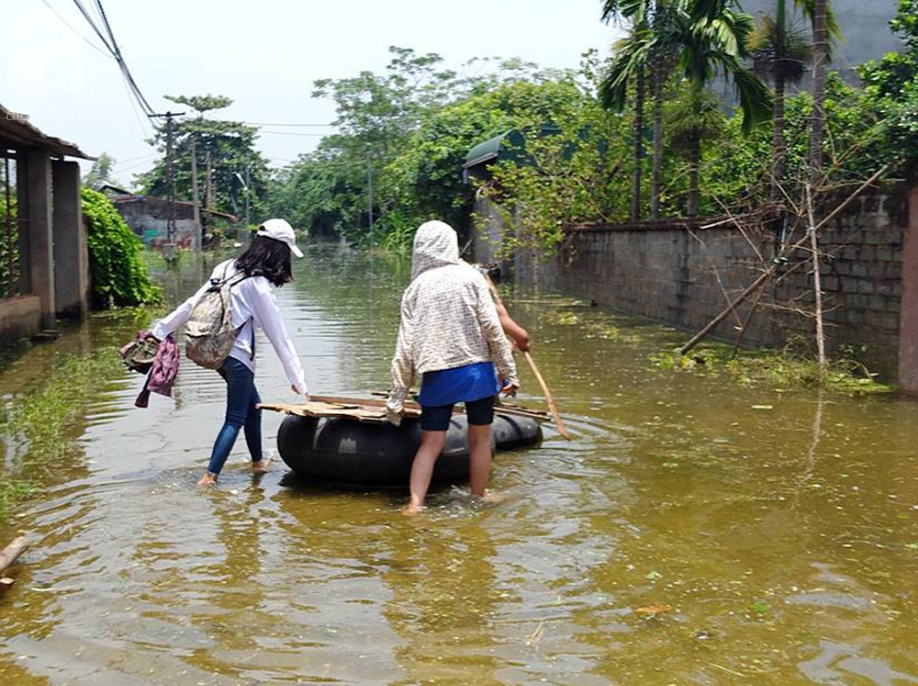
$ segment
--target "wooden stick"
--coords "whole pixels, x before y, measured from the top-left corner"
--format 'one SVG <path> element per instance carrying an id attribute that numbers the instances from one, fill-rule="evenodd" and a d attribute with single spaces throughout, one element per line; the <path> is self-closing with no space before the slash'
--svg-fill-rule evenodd
<path id="1" fill-rule="evenodd" d="M 8 567 L 29 547 L 30 543 L 26 536 L 20 536 L 15 539 L 0 552 L 0 575 Z"/>
<path id="2" fill-rule="evenodd" d="M 524 354 L 545 395 L 550 411 L 555 421 L 559 434 L 568 440 L 572 439 L 566 430 L 550 391 L 529 351 L 525 351 Z"/>

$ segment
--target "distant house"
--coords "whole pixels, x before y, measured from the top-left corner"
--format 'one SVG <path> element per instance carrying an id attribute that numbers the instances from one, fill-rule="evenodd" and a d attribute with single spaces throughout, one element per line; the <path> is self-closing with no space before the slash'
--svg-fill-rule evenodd
<path id="1" fill-rule="evenodd" d="M 168 241 L 168 225 L 172 209 L 169 199 L 153 196 L 114 192 L 122 190 L 110 186 L 103 190 L 126 222 L 148 247 L 159 248 Z M 208 243 L 207 235 L 201 235 L 195 226 L 193 202 L 175 201 L 175 232 L 174 243 L 180 247 L 196 249 Z M 201 208 L 200 213 L 204 223 L 211 226 L 220 221 L 230 224 L 237 224 L 240 218 L 227 213 Z"/>
<path id="2" fill-rule="evenodd" d="M 89 262 L 85 227 L 82 218 L 79 163 L 66 158 L 92 159 L 72 143 L 47 135 L 29 123 L 28 113 L 12 112 L 0 105 L 0 259 L 0 346 L 54 328 L 59 317 L 81 317 L 88 311 L 90 286 Z"/>

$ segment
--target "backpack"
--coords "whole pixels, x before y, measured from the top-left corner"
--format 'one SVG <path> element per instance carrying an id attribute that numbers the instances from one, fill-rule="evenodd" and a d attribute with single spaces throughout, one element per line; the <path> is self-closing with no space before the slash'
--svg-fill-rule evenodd
<path id="1" fill-rule="evenodd" d="M 242 271 L 226 278 L 226 268 L 223 279 L 212 278 L 210 286 L 193 306 L 189 319 L 185 325 L 184 334 L 186 356 L 198 365 L 210 369 L 220 368 L 230 352 L 241 327 L 235 329 L 232 324 L 232 315 L 229 299 L 231 287 L 249 276 Z"/>

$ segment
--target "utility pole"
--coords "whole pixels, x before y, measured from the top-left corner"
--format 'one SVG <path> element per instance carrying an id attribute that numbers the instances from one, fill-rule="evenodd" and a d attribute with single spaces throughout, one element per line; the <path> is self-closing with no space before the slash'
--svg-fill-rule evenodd
<path id="1" fill-rule="evenodd" d="M 367 159 L 368 191 L 368 221 L 369 231 L 370 249 L 372 250 L 374 246 L 373 226 L 374 222 L 373 217 L 373 198 L 372 175 L 372 171 L 371 154 L 368 152 Z"/>
<path id="2" fill-rule="evenodd" d="M 196 144 L 195 135 L 191 136 L 191 165 L 192 181 L 193 225 L 194 237 L 193 246 L 196 253 L 200 250 L 202 242 L 201 221 L 199 200 L 196 152 Z"/>
<path id="3" fill-rule="evenodd" d="M 185 113 L 174 113 L 168 111 L 164 114 L 149 115 L 153 117 L 166 117 L 166 162 L 167 182 L 169 190 L 169 211 L 167 217 L 166 241 L 163 247 L 163 255 L 166 261 L 170 263 L 176 259 L 175 247 L 176 229 L 176 184 L 174 164 L 174 117 L 183 115 Z"/>
<path id="4" fill-rule="evenodd" d="M 245 220 L 246 224 L 245 229 L 248 232 L 250 224 L 250 190 L 251 186 L 250 173 L 250 164 L 247 158 L 245 168 L 245 183 L 246 187 L 245 206 Z"/>

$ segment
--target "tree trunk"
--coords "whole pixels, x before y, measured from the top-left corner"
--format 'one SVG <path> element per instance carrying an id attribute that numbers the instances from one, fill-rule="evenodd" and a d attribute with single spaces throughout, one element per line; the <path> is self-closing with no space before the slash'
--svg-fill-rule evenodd
<path id="1" fill-rule="evenodd" d="M 643 132 L 644 128 L 645 78 L 645 71 L 642 67 L 637 70 L 635 86 L 636 90 L 634 128 L 634 163 L 632 187 L 631 219 L 637 222 L 641 217 L 641 190 L 642 168 L 644 153 L 644 143 Z"/>
<path id="2" fill-rule="evenodd" d="M 813 105 L 810 150 L 811 181 L 816 188 L 821 184 L 821 173 L 823 164 L 822 147 L 824 116 L 825 87 L 828 56 L 827 29 L 827 0 L 814 0 L 814 41 L 813 86 Z"/>
<path id="3" fill-rule="evenodd" d="M 784 134 L 785 102 L 785 78 L 779 75 L 775 80 L 775 91 L 773 113 L 773 162 L 771 199 L 776 202 L 781 200 L 783 196 L 782 186 L 783 182 L 786 153 L 786 146 Z"/>
<path id="4" fill-rule="evenodd" d="M 29 547 L 30 543 L 26 536 L 20 536 L 15 539 L 0 552 L 0 575 Z"/>
<path id="5" fill-rule="evenodd" d="M 663 60 L 659 50 L 655 50 L 652 62 L 653 133 L 652 164 L 652 171 L 650 209 L 651 219 L 658 219 L 660 210 L 661 177 L 663 150 L 663 108 L 664 100 L 663 96 L 665 79 Z"/>
<path id="6" fill-rule="evenodd" d="M 699 207 L 701 146 L 700 138 L 697 132 L 692 134 L 690 145 L 689 178 L 689 189 L 687 207 L 687 215 L 689 218 L 698 216 Z"/>

